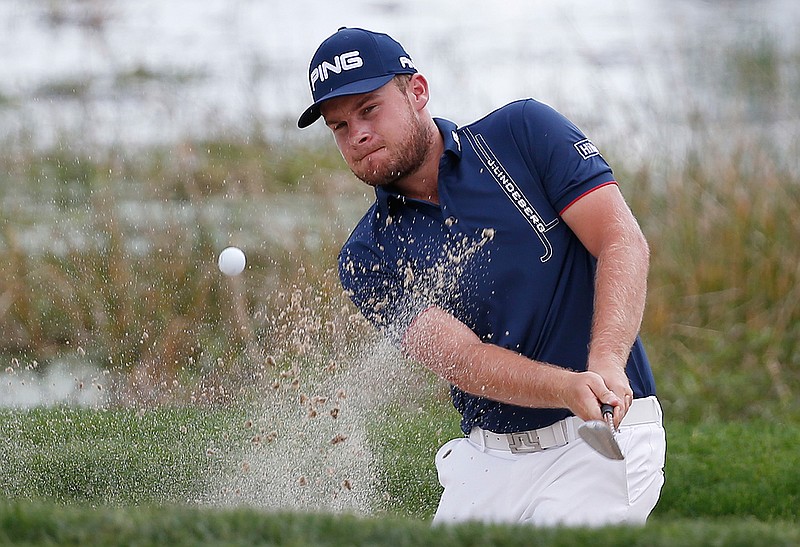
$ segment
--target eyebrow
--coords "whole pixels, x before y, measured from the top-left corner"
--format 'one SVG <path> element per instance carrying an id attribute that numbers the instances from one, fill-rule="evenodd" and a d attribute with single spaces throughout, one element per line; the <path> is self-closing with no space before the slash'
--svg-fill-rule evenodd
<path id="1" fill-rule="evenodd" d="M 376 91 L 369 92 L 362 95 L 360 99 L 355 102 L 351 110 L 359 110 L 366 103 L 373 99 L 376 94 L 378 90 L 374 90 Z M 334 124 L 339 122 L 334 118 L 329 120 L 321 113 L 326 125 Z"/>
<path id="2" fill-rule="evenodd" d="M 366 103 L 373 99 L 373 98 L 376 94 L 376 91 L 372 91 L 363 95 L 355 104 L 355 110 L 359 109 Z"/>

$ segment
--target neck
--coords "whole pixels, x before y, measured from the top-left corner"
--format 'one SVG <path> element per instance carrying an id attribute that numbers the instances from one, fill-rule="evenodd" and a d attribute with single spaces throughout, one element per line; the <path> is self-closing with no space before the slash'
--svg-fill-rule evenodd
<path id="1" fill-rule="evenodd" d="M 440 159 L 444 151 L 444 144 L 443 139 L 436 126 L 431 119 L 433 140 L 424 161 L 417 170 L 400 180 L 396 181 L 393 185 L 399 193 L 409 198 L 427 201 L 435 204 L 439 204 L 438 187 L 438 176 Z"/>
<path id="2" fill-rule="evenodd" d="M 402 181 L 398 181 L 393 185 L 400 194 L 409 198 L 430 202 L 435 204 L 439 204 L 438 193 L 438 178 L 436 173 L 424 177 L 416 178 L 412 181 L 410 177 Z"/>

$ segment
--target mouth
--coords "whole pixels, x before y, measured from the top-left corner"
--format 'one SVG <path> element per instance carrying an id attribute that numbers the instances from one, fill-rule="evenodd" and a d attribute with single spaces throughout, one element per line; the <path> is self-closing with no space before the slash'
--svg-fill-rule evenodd
<path id="1" fill-rule="evenodd" d="M 361 162 L 367 160 L 368 162 L 372 155 L 384 149 L 386 147 L 380 147 L 370 151 L 363 155 L 356 161 Z"/>

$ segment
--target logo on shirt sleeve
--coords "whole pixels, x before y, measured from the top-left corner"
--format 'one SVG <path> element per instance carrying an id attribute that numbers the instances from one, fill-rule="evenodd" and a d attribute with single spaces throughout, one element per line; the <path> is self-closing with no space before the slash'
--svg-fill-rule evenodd
<path id="1" fill-rule="evenodd" d="M 599 149 L 587 138 L 575 143 L 574 146 L 584 161 L 592 157 L 600 155 Z"/>

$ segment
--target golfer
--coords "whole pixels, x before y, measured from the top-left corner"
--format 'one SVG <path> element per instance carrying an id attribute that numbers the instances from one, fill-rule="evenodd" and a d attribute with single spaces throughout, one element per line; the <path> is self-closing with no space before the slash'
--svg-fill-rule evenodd
<path id="1" fill-rule="evenodd" d="M 665 436 L 651 368 L 638 335 L 645 302 L 649 253 L 646 241 L 600 151 L 574 124 L 545 104 L 529 99 L 509 103 L 463 128 L 429 113 L 430 86 L 403 47 L 388 35 L 355 28 L 342 28 L 321 44 L 311 60 L 309 75 L 313 103 L 297 121 L 302 129 L 322 117 L 348 166 L 358 178 L 375 188 L 376 199 L 344 245 L 338 258 L 341 283 L 361 312 L 412 357 L 450 383 L 453 404 L 460 413 L 464 436 L 442 445 L 435 460 L 443 493 L 433 522 L 450 523 L 472 520 L 541 525 L 643 524 L 657 502 L 664 479 Z M 613 419 L 624 460 L 611 460 L 594 451 L 576 432 L 583 421 L 601 419 L 600 404 L 613 405 Z"/>

